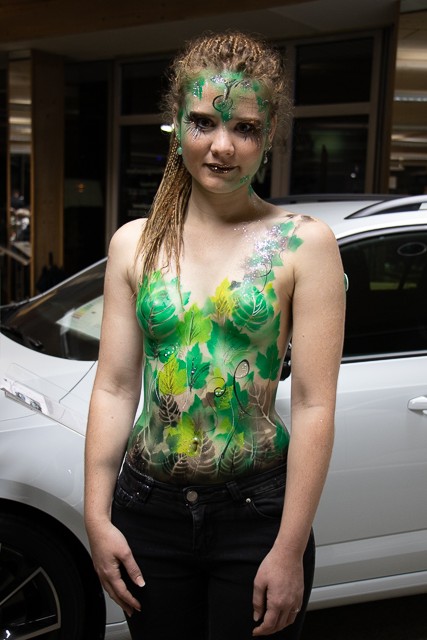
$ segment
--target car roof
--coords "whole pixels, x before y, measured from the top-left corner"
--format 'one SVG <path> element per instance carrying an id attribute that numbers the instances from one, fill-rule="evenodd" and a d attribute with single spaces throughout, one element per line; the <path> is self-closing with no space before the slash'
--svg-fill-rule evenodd
<path id="1" fill-rule="evenodd" d="M 274 204 L 287 211 L 294 213 L 309 215 L 322 220 L 331 227 L 338 239 L 358 233 L 395 227 L 402 228 L 408 226 L 427 225 L 427 195 L 406 197 L 374 196 L 366 196 L 363 200 L 359 195 L 355 198 L 343 196 L 341 201 L 336 195 L 330 198 L 323 196 L 318 200 L 314 197 L 307 197 L 306 201 L 303 196 L 292 196 L 273 200 Z"/>

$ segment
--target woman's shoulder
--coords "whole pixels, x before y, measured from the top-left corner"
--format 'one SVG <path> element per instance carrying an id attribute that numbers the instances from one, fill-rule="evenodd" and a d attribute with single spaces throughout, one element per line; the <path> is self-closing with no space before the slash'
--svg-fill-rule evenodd
<path id="1" fill-rule="evenodd" d="M 311 215 L 302 213 L 297 213 L 289 211 L 276 205 L 270 204 L 269 219 L 275 225 L 281 224 L 288 225 L 292 228 L 293 232 L 298 234 L 299 237 L 310 242 L 316 242 L 325 243 L 335 242 L 335 237 L 330 227 L 322 220 Z"/>
<path id="2" fill-rule="evenodd" d="M 124 246 L 134 245 L 135 249 L 143 232 L 146 222 L 145 218 L 133 220 L 119 227 L 114 233 L 110 242 L 110 247 L 114 248 L 117 246 L 121 247 Z"/>
<path id="3" fill-rule="evenodd" d="M 147 219 L 136 219 L 121 226 L 115 231 L 110 241 L 108 254 L 110 258 L 119 256 L 126 257 L 132 256 L 132 260 L 136 254 L 137 248 Z"/>
<path id="4" fill-rule="evenodd" d="M 135 270 L 138 245 L 146 223 L 146 219 L 136 219 L 125 224 L 117 229 L 110 240 L 108 254 L 108 264 L 109 270 L 118 270 L 118 272 L 125 272 L 133 282 Z"/>

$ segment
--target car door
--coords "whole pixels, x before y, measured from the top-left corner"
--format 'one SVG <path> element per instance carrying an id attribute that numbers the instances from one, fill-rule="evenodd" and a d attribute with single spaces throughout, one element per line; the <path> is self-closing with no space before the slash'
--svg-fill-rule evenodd
<path id="1" fill-rule="evenodd" d="M 372 591 L 427 582 L 427 227 L 405 227 L 367 232 L 343 239 L 340 246 L 344 267 L 349 279 L 345 346 L 338 387 L 335 445 L 330 470 L 315 522 L 318 556 L 315 586 L 329 588 L 336 585 L 335 594 L 356 593 L 358 589 L 367 592 L 372 580 Z M 359 583 L 356 589 L 343 588 L 350 583 Z"/>

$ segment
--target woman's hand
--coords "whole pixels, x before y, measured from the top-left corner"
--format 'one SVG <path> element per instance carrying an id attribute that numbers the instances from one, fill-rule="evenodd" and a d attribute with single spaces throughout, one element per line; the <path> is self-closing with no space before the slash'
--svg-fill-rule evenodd
<path id="1" fill-rule="evenodd" d="M 132 596 L 121 576 L 120 567 L 122 565 L 133 582 L 139 587 L 143 587 L 145 583 L 140 570 L 136 563 L 125 537 L 110 521 L 94 526 L 87 526 L 91 547 L 93 563 L 102 585 L 109 595 L 125 612 L 130 617 L 135 610 L 141 610 L 139 601 Z"/>
<path id="2" fill-rule="evenodd" d="M 253 602 L 255 621 L 263 620 L 253 631 L 254 636 L 270 635 L 293 623 L 302 605 L 304 589 L 304 580 L 302 558 L 300 554 L 291 550 L 284 553 L 273 547 L 264 559 L 259 568 L 254 581 Z"/>

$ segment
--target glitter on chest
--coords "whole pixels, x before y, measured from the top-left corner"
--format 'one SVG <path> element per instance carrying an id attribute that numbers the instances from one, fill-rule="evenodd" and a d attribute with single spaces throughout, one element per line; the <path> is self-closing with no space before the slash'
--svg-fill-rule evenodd
<path id="1" fill-rule="evenodd" d="M 254 229 L 250 229 L 246 224 L 238 229 L 246 238 L 248 243 L 253 244 L 253 253 L 245 259 L 243 264 L 244 270 L 243 282 L 247 283 L 251 283 L 258 278 L 264 276 L 272 269 L 274 257 L 279 255 L 285 250 L 289 240 L 288 234 L 285 234 L 280 225 L 274 225 L 269 229 L 259 238 Z"/>

